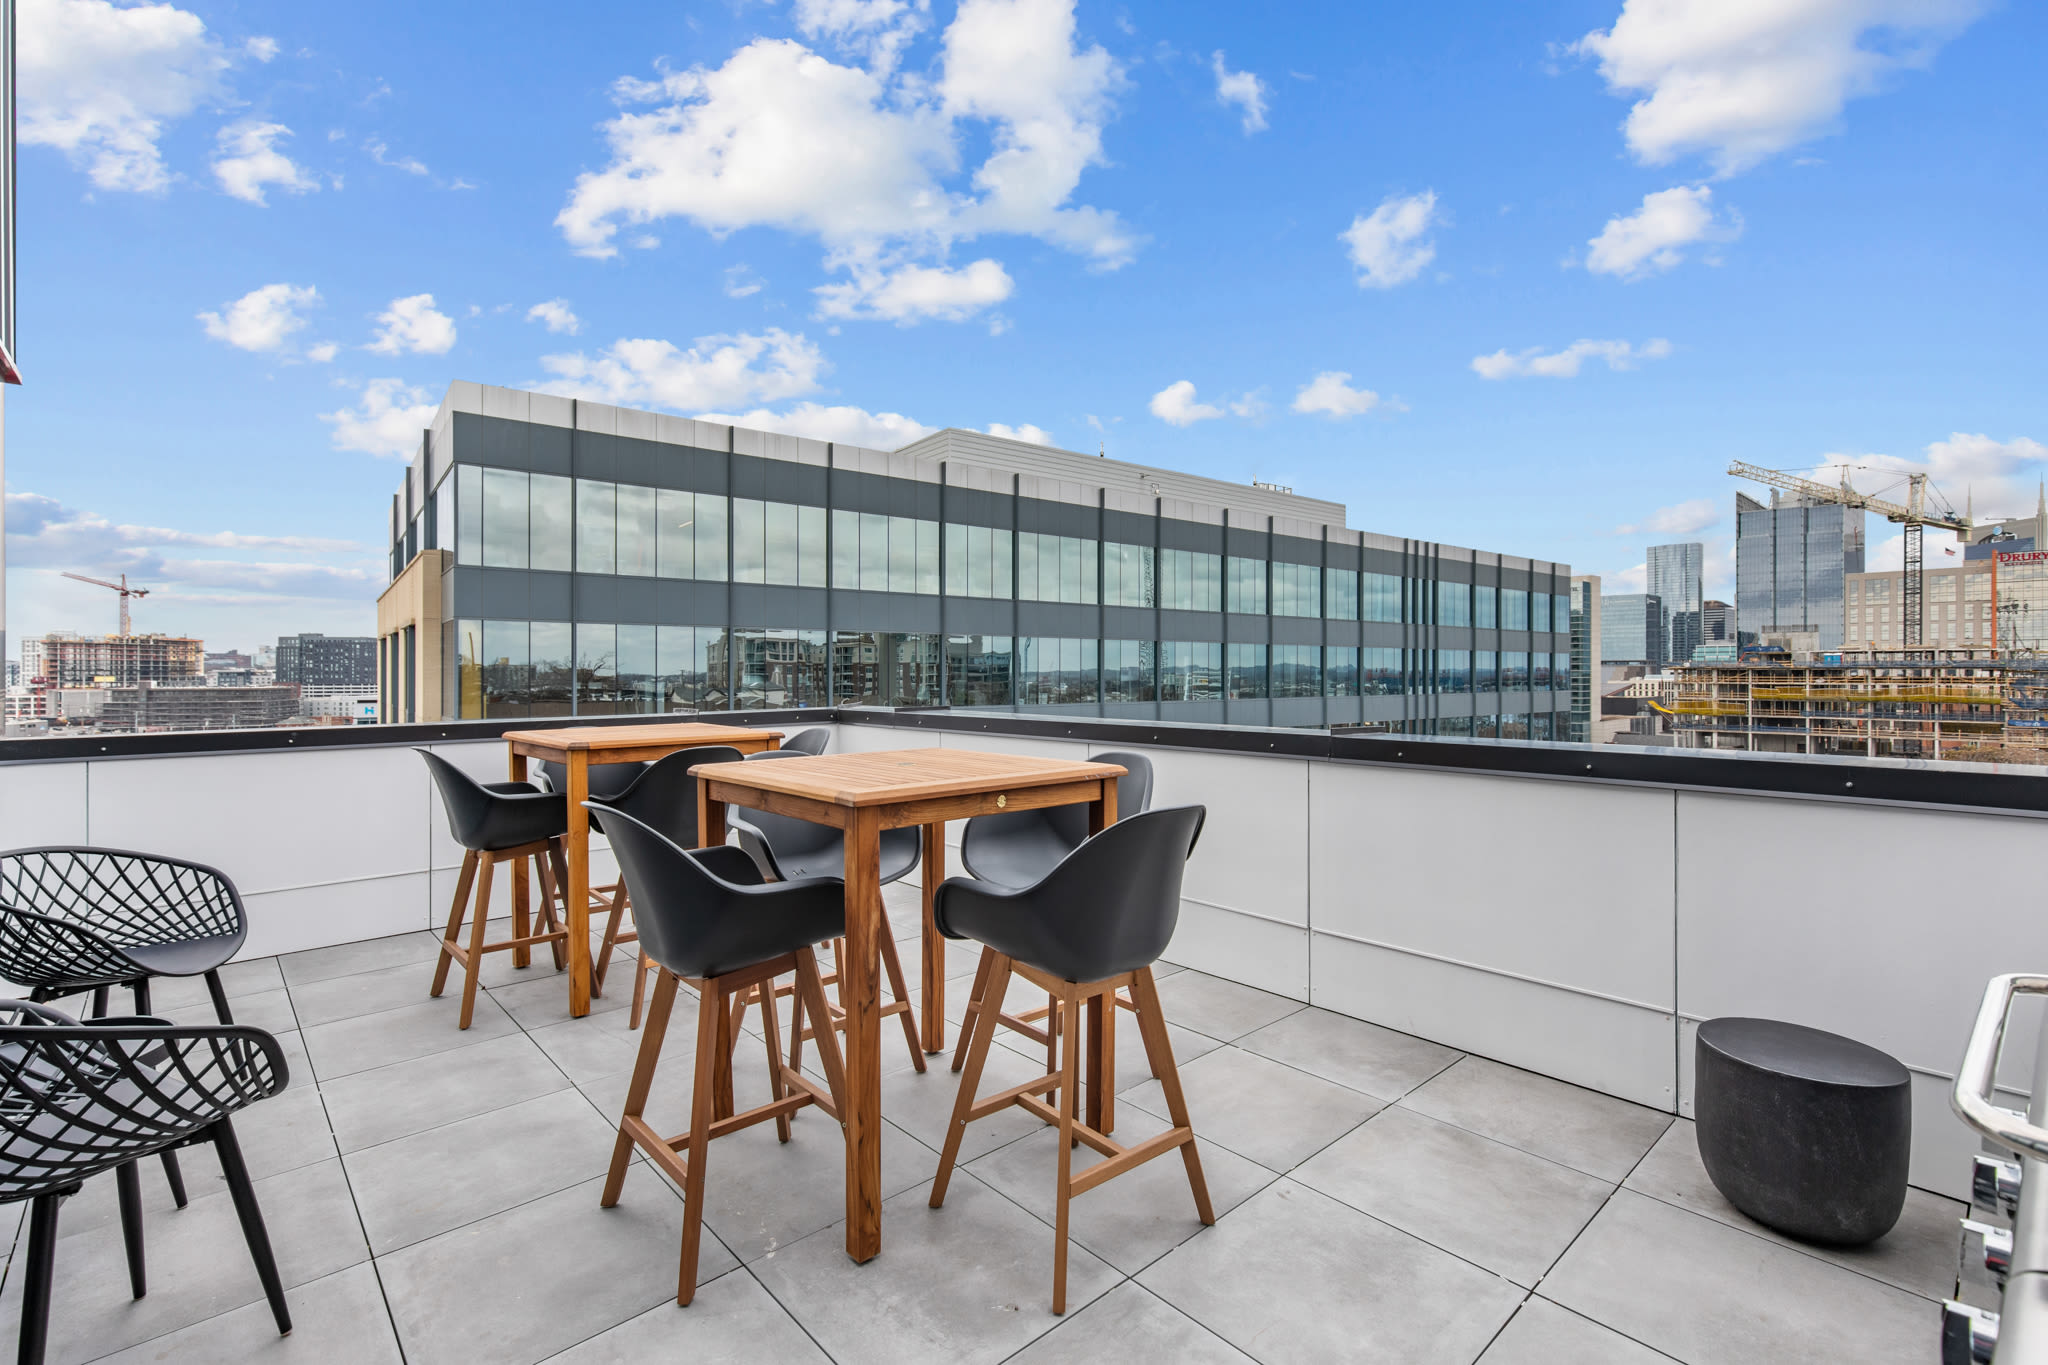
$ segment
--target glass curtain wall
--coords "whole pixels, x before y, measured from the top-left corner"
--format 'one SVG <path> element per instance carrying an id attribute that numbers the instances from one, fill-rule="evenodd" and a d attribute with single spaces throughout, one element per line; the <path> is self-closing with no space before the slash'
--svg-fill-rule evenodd
<path id="1" fill-rule="evenodd" d="M 1145 703 L 1157 698 L 1157 650 L 1154 642 L 1135 640 L 1106 640 L 1102 647 L 1102 676 L 1103 700 L 1107 703 Z"/>
<path id="2" fill-rule="evenodd" d="M 1106 541 L 1103 545 L 1102 600 L 1104 605 L 1150 608 L 1157 605 L 1157 583 L 1155 551 L 1153 547 Z"/>
<path id="3" fill-rule="evenodd" d="M 1018 639 L 1016 669 L 1018 705 L 1058 705 L 1093 704 L 1099 700 L 1098 642 L 1092 639 L 1037 637 L 1026 637 Z"/>
<path id="4" fill-rule="evenodd" d="M 1160 552 L 1160 607 L 1172 610 L 1216 612 L 1223 609 L 1222 572 L 1222 556 L 1183 550 L 1165 550 Z"/>
<path id="5" fill-rule="evenodd" d="M 1012 658 L 1011 637 L 955 635 L 947 639 L 948 703 L 956 707 L 1007 706 L 1013 703 Z"/>
<path id="6" fill-rule="evenodd" d="M 1267 648 L 1264 644 L 1246 643 L 1231 643 L 1227 647 L 1226 691 L 1229 699 L 1238 700 L 1265 698 L 1268 694 Z"/>
<path id="7" fill-rule="evenodd" d="M 836 704 L 903 706 L 937 704 L 940 700 L 940 666 L 943 637 L 934 634 L 838 631 L 832 635 L 832 695 Z"/>
<path id="8" fill-rule="evenodd" d="M 1017 536 L 1017 599 L 1080 604 L 1097 603 L 1097 544 L 1095 540 L 1026 532 Z"/>
<path id="9" fill-rule="evenodd" d="M 1266 613 L 1267 591 L 1267 561 L 1230 555 L 1225 568 L 1227 608 L 1229 612 L 1238 614 L 1261 615 Z"/>
<path id="10" fill-rule="evenodd" d="M 946 545 L 946 592 L 949 596 L 1008 599 L 1012 597 L 1012 534 L 1008 529 L 956 524 L 944 526 Z"/>
<path id="11" fill-rule="evenodd" d="M 1319 566 L 1275 561 L 1272 566 L 1272 614 L 1277 616 L 1300 617 L 1320 617 L 1322 613 L 1321 585 L 1322 571 Z"/>
<path id="12" fill-rule="evenodd" d="M 832 513 L 832 588 L 936 595 L 939 590 L 939 522 L 929 520 L 834 509 Z"/>
<path id="13" fill-rule="evenodd" d="M 824 630 L 737 628 L 731 632 L 731 651 L 735 668 L 734 693 L 738 709 L 770 709 L 827 705 L 829 694 L 829 659 Z"/>
<path id="14" fill-rule="evenodd" d="M 1271 695 L 1276 698 L 1320 697 L 1323 690 L 1322 647 L 1313 645 L 1274 645 L 1271 650 Z"/>
<path id="15" fill-rule="evenodd" d="M 1166 641 L 1159 645 L 1159 697 L 1161 702 L 1180 701 L 1215 701 L 1222 696 L 1222 647 L 1220 643 Z"/>

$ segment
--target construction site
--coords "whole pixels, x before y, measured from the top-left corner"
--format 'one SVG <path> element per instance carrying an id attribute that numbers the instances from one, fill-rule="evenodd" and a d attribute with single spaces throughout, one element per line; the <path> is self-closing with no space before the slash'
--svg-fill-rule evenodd
<path id="1" fill-rule="evenodd" d="M 2048 732 L 2040 724 L 2048 662 L 2030 658 L 1992 658 L 1987 651 L 1868 651 L 1801 657 L 1784 650 L 1752 648 L 1738 661 L 1681 665 L 1667 698 L 1649 703 L 1667 717 L 1679 747 L 1853 756 L 2040 763 L 2048 759 Z"/>

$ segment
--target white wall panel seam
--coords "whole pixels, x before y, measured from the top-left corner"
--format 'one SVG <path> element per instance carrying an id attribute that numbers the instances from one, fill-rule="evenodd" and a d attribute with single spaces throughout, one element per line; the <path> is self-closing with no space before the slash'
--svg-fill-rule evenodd
<path id="1" fill-rule="evenodd" d="M 1311 937 L 1320 934 L 1347 942 L 1389 951 L 1604 1001 L 1671 1017 L 1674 1012 L 1670 1007 L 1450 956 L 1399 944 L 1326 929 L 1310 929 Z"/>
<path id="2" fill-rule="evenodd" d="M 1183 893 L 1183 902 L 1221 911 L 1246 918 L 1257 920 L 1297 931 L 1309 930 L 1309 926 L 1304 923 L 1281 918 L 1232 906 L 1204 900 Z"/>

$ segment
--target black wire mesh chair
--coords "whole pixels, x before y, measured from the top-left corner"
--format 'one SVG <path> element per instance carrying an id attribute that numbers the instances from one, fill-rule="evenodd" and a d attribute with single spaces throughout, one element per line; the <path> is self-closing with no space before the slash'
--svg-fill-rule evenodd
<path id="1" fill-rule="evenodd" d="M 115 1171 L 132 1293 L 139 1299 L 146 1293 L 141 1203 L 135 1163 L 139 1157 L 205 1142 L 213 1143 L 261 1282 L 281 1335 L 292 1327 L 272 1248 L 229 1115 L 285 1088 L 289 1073 L 280 1047 L 269 1033 L 245 1025 L 181 1027 L 147 1017 L 97 1019 L 81 1023 L 48 1006 L 20 1001 L 0 1001 L 0 1203 L 31 1201 L 18 1359 L 24 1365 L 41 1365 L 46 1346 L 60 1202 L 94 1175 Z"/>
<path id="2" fill-rule="evenodd" d="M 217 972 L 244 943 L 247 923 L 238 891 L 226 874 L 202 864 L 130 851 L 77 846 L 60 846 L 0 851 L 0 977 L 32 988 L 31 1001 L 40 1002 L 93 990 L 95 1015 L 106 1013 L 108 988 L 122 984 L 133 988 L 138 1013 L 149 1014 L 149 978 L 204 976 L 220 1022 L 234 1022 Z"/>
<path id="3" fill-rule="evenodd" d="M 106 1016 L 110 987 L 130 987 L 137 1015 L 150 1015 L 150 978 L 203 975 L 221 1024 L 234 1023 L 218 972 L 246 939 L 246 919 L 238 891 L 227 875 L 202 864 L 136 852 L 79 846 L 58 846 L 0 851 L 0 978 L 31 988 L 30 1001 L 39 1003 L 91 990 L 93 1016 Z M 177 1207 L 186 1207 L 187 1195 L 175 1152 L 166 1147 L 160 1157 Z"/>

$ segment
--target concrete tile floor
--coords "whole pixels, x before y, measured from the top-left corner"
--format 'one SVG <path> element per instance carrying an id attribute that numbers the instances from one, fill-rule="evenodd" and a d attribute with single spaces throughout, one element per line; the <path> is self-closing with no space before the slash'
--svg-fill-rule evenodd
<path id="1" fill-rule="evenodd" d="M 1688 1122 L 1188 970 L 1160 982 L 1220 1223 L 1201 1229 L 1177 1160 L 1161 1159 L 1076 1201 L 1067 1316 L 1049 1313 L 1054 1149 L 1046 1129 L 1020 1112 L 974 1124 L 944 1209 L 925 1206 L 956 1082 L 940 1057 L 920 1076 L 885 1034 L 885 1253 L 859 1268 L 841 1254 L 838 1131 L 814 1112 L 801 1115 L 787 1147 L 764 1125 L 712 1145 L 699 1296 L 689 1310 L 673 1306 L 681 1197 L 643 1162 L 614 1210 L 598 1208 L 599 1184 L 638 1035 L 625 1029 L 626 971 L 591 1018 L 568 1020 L 565 985 L 544 958 L 523 972 L 496 954 L 470 1032 L 454 1029 L 458 991 L 428 1002 L 433 939 L 417 934 L 235 965 L 226 980 L 238 1007 L 280 1034 L 295 1073 L 290 1090 L 237 1119 L 298 1321 L 292 1338 L 277 1339 L 209 1150 L 185 1154 L 193 1206 L 175 1211 L 154 1163 L 143 1173 L 152 1293 L 129 1300 L 110 1176 L 94 1182 L 62 1211 L 51 1361 L 622 1362 L 666 1359 L 913 1362 L 1162 1361 L 1722 1362 L 1806 1358 L 1925 1361 L 1938 1354 L 1938 1299 L 1954 1291 L 1958 1204 L 1916 1190 L 1891 1236 L 1858 1253 L 1802 1247 L 1747 1221 L 1705 1181 Z M 678 1127 L 687 1100 L 694 1012 L 678 1005 L 650 1116 Z M 1128 1141 L 1165 1124 L 1141 1049 L 1120 1048 L 1119 1136 Z M 1034 1047 L 1004 1034 L 985 1087 L 1028 1079 Z M 211 1019 L 203 990 L 165 982 L 154 1004 L 172 1018 Z M 764 1089 L 756 1037 L 738 1055 L 741 1102 Z M 0 1333 L 16 1331 L 21 1279 L 11 1263 L 0 1291 Z M 890 888 L 892 922 L 914 942 L 916 888 Z M 969 954 L 950 960 L 949 1012 L 957 1015 L 973 971 Z"/>

